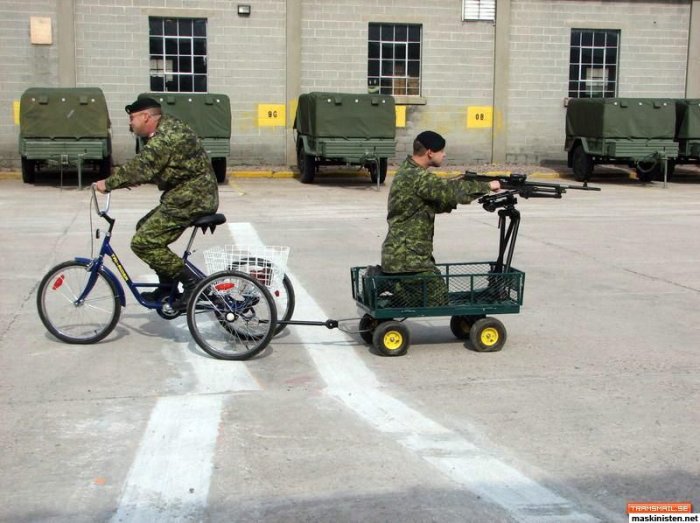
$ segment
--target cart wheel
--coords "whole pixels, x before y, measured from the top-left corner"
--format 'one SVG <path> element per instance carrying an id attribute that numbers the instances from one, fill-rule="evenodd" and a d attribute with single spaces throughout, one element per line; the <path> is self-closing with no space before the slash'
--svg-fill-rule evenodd
<path id="1" fill-rule="evenodd" d="M 388 321 L 379 324 L 374 330 L 373 339 L 374 346 L 385 356 L 400 356 L 406 353 L 410 344 L 410 334 L 408 328 L 402 323 L 395 321 Z"/>
<path id="2" fill-rule="evenodd" d="M 453 334 L 456 338 L 464 340 L 469 339 L 469 333 L 471 328 L 474 323 L 484 316 L 478 316 L 463 315 L 459 316 L 451 316 L 450 327 Z"/>
<path id="3" fill-rule="evenodd" d="M 506 341 L 507 336 L 505 327 L 500 320 L 489 317 L 484 317 L 475 322 L 470 331 L 470 341 L 476 351 L 481 352 L 496 352 L 502 349 Z"/>
<path id="4" fill-rule="evenodd" d="M 364 342 L 370 345 L 373 343 L 373 335 L 374 331 L 379 324 L 379 321 L 370 315 L 366 314 L 359 320 L 359 333 Z"/>

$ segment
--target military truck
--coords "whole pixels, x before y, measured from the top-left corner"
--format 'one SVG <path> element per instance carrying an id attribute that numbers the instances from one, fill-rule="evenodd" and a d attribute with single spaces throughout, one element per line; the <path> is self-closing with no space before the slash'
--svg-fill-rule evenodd
<path id="1" fill-rule="evenodd" d="M 149 97 L 159 101 L 163 113 L 174 116 L 190 125 L 200 138 L 206 151 L 210 158 L 218 183 L 225 180 L 227 165 L 227 159 L 230 155 L 231 121 L 230 101 L 228 95 L 209 93 L 161 93 L 141 93 L 138 98 Z M 137 138 L 137 152 L 141 144 Z"/>
<path id="2" fill-rule="evenodd" d="M 81 170 L 83 164 L 90 164 L 99 169 L 101 176 L 109 175 L 112 163 L 112 157 L 110 121 L 106 101 L 101 89 L 92 87 L 72 88 L 58 88 L 34 87 L 26 90 L 22 95 L 20 101 L 20 120 L 19 151 L 21 158 L 23 182 L 34 183 L 36 171 L 52 160 L 65 164 L 78 164 Z"/>
<path id="3" fill-rule="evenodd" d="M 678 143 L 674 141 L 676 110 L 675 99 L 621 98 L 599 98 L 595 99 L 570 99 L 567 104 L 565 149 L 568 153 L 568 164 L 573 170 L 575 180 L 584 181 L 590 179 L 595 164 L 623 163 L 635 168 L 640 181 L 646 182 L 663 175 L 664 166 L 669 160 L 674 161 L 678 154 Z"/>
<path id="4" fill-rule="evenodd" d="M 676 104 L 677 117 L 676 124 L 676 137 L 679 147 L 677 163 L 690 163 L 700 161 L 700 99 L 679 99 Z"/>
<path id="5" fill-rule="evenodd" d="M 387 95 L 320 92 L 313 92 L 300 95 L 294 125 L 296 136 L 297 163 L 301 183 L 313 183 L 319 165 L 358 165 L 368 169 L 372 183 L 384 183 L 386 176 L 389 158 L 395 155 L 395 133 L 396 122 L 394 97 Z"/>

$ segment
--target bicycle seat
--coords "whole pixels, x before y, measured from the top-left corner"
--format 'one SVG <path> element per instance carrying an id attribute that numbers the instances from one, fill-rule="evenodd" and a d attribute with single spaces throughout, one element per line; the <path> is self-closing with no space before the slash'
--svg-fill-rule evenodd
<path id="1" fill-rule="evenodd" d="M 208 228 L 213 234 L 215 227 L 222 224 L 227 221 L 225 215 L 217 213 L 218 214 L 214 214 L 202 216 L 194 220 L 191 224 L 191 226 L 200 228 L 204 234 Z"/>

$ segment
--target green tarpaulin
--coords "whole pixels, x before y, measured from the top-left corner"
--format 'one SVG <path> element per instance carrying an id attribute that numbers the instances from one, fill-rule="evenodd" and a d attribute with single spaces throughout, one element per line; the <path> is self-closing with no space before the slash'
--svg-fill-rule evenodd
<path id="1" fill-rule="evenodd" d="M 677 104 L 678 125 L 677 138 L 682 140 L 693 139 L 700 139 L 700 99 L 686 99 L 684 100 L 679 100 Z"/>
<path id="2" fill-rule="evenodd" d="M 138 98 L 147 97 L 155 99 L 161 104 L 161 108 L 164 113 L 174 116 L 190 125 L 200 138 L 231 138 L 231 112 L 229 96 L 223 94 L 205 93 L 164 93 L 141 93 Z"/>
<path id="3" fill-rule="evenodd" d="M 82 88 L 36 88 L 27 89 L 20 98 L 20 137 L 25 138 L 42 138 L 46 139 L 69 138 L 73 139 L 90 138 L 108 138 L 110 122 L 105 98 L 101 89 L 88 87 Z"/>
<path id="4" fill-rule="evenodd" d="M 676 106 L 675 99 L 622 98 L 601 98 L 597 99 L 572 99 L 568 101 L 566 119 L 566 132 L 568 137 L 606 138 L 661 139 L 673 139 L 675 132 Z"/>
<path id="5" fill-rule="evenodd" d="M 300 95 L 294 126 L 299 133 L 317 138 L 325 137 L 330 138 L 360 138 L 364 139 L 381 138 L 393 139 L 395 135 L 395 103 L 393 97 L 388 95 L 314 92 Z"/>

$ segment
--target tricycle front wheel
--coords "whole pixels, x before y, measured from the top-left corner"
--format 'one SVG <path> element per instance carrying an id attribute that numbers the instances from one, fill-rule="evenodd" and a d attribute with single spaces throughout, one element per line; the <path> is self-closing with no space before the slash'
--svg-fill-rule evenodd
<path id="1" fill-rule="evenodd" d="M 61 341 L 72 344 L 93 344 L 105 338 L 116 326 L 120 316 L 121 306 L 117 284 L 102 271 L 92 272 L 89 268 L 89 262 L 75 261 L 61 263 L 50 270 L 44 277 L 39 285 L 37 296 L 37 306 L 40 319 L 49 332 Z M 79 300 L 87 286 L 90 291 Z"/>

